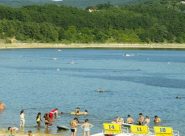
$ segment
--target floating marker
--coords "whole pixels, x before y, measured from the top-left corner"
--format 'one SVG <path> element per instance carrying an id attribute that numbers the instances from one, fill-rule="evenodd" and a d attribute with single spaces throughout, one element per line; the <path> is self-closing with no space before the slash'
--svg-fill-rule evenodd
<path id="1" fill-rule="evenodd" d="M 71 61 L 70 64 L 74 64 L 74 61 Z"/>

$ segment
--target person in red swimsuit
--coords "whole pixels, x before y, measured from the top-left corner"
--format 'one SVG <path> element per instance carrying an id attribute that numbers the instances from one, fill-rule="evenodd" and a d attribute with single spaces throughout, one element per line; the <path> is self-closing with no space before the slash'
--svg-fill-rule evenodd
<path id="1" fill-rule="evenodd" d="M 57 108 L 53 110 L 49 113 L 49 117 L 52 118 L 53 118 L 54 114 L 57 119 L 58 115 L 58 109 Z"/>

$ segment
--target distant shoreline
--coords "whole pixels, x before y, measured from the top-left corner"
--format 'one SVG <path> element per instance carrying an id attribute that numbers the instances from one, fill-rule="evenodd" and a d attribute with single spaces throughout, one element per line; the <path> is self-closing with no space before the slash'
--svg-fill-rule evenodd
<path id="1" fill-rule="evenodd" d="M 108 43 L 98 44 L 100 43 L 88 44 L 77 43 L 69 44 L 63 44 L 45 43 L 17 43 L 7 44 L 1 43 L 0 45 L 0 49 L 35 49 L 50 48 L 63 49 L 61 48 L 76 49 L 94 48 L 96 49 L 100 48 L 105 49 L 152 49 L 150 50 L 155 49 L 174 49 L 185 50 L 185 44 L 174 44 L 176 43 L 168 44 L 162 44 L 158 43 L 146 44 L 136 44 L 112 43 Z"/>

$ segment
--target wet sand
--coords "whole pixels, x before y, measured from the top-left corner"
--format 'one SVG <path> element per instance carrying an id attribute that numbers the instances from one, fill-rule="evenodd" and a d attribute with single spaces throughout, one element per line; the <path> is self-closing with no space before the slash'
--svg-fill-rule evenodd
<path id="1" fill-rule="evenodd" d="M 63 135 L 51 134 L 37 133 L 33 133 L 34 136 L 66 136 L 68 135 Z M 10 134 L 10 132 L 6 131 L 8 130 L 2 129 L 0 131 L 0 136 L 9 136 Z M 15 136 L 28 136 L 28 134 L 27 133 L 19 132 L 14 135 Z"/>
<path id="2" fill-rule="evenodd" d="M 159 43 L 145 44 L 126 44 L 114 43 L 92 44 L 80 44 L 82 43 L 77 44 L 73 43 L 74 44 L 61 44 L 43 43 L 17 43 L 7 44 L 1 43 L 0 45 L 0 49 L 18 49 L 35 48 L 109 48 L 126 49 L 185 49 L 185 44 L 174 44 L 176 43 L 168 44 Z"/>

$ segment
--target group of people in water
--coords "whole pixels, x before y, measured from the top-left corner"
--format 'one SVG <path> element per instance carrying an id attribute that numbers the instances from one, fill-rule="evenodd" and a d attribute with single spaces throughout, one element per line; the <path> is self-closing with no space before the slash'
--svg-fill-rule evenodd
<path id="1" fill-rule="evenodd" d="M 80 112 L 80 108 L 78 107 L 79 108 L 75 109 L 74 114 L 78 116 L 79 115 L 88 115 L 88 111 L 86 109 L 84 112 Z"/>
<path id="2" fill-rule="evenodd" d="M 79 122 L 78 118 L 75 117 L 74 120 L 73 119 L 70 123 L 71 129 L 71 136 L 76 136 L 78 131 L 78 128 L 76 128 L 80 125 L 81 125 L 81 129 L 83 129 L 83 136 L 90 136 L 90 128 L 94 127 L 92 126 L 94 125 L 90 124 L 88 119 L 85 119 L 85 123 L 82 124 L 82 126 Z M 75 108 L 74 115 L 80 116 L 78 115 L 88 115 L 88 111 L 86 109 L 84 112 L 80 112 L 80 108 L 77 108 L 76 110 Z"/>
<path id="3" fill-rule="evenodd" d="M 85 119 L 85 122 L 82 124 L 81 125 L 77 117 L 76 117 L 70 122 L 71 132 L 71 136 L 76 136 L 78 131 L 78 126 L 81 126 L 81 128 L 83 131 L 83 136 L 90 136 L 90 130 L 93 126 L 89 121 L 88 119 Z M 64 113 L 59 113 L 57 108 L 55 108 L 55 109 L 48 113 L 45 113 L 43 117 L 45 119 L 44 124 L 45 122 L 45 127 L 47 130 L 49 126 L 52 126 L 52 123 L 53 119 L 57 119 L 59 115 L 61 115 Z M 125 124 L 134 124 L 134 122 L 133 118 L 129 115 L 128 115 L 126 120 L 122 119 L 124 118 L 117 117 L 116 120 L 112 121 L 112 123 L 120 124 L 122 126 Z M 142 113 L 140 113 L 139 116 L 138 122 L 135 124 L 140 125 L 145 125 L 149 126 L 150 122 L 150 120 L 149 116 L 144 117 Z M 23 109 L 20 113 L 20 129 L 25 127 L 25 120 L 26 116 L 24 112 L 24 110 Z M 36 117 L 36 119 L 37 127 L 40 128 L 41 126 L 42 119 L 41 112 L 39 112 Z M 80 112 L 80 108 L 76 108 L 73 114 L 78 116 L 83 114 L 84 115 L 88 115 L 88 111 L 86 109 L 84 112 Z M 10 136 L 14 136 L 16 132 L 18 132 L 19 129 L 16 127 L 9 127 L 8 129 L 10 132 Z M 154 123 L 161 123 L 161 119 L 157 116 L 155 116 L 154 119 Z M 0 104 L 0 109 L 4 110 L 5 106 L 1 101 Z M 28 136 L 33 136 L 32 132 L 30 129 L 28 132 Z"/>
<path id="4" fill-rule="evenodd" d="M 112 123 L 114 123 L 122 125 L 125 123 L 128 124 L 134 124 L 134 120 L 133 119 L 129 114 L 127 118 L 124 122 L 124 119 L 119 117 L 119 115 L 114 122 L 113 120 Z M 138 123 L 135 124 L 140 125 L 144 125 L 149 126 L 150 122 L 150 120 L 149 116 L 146 116 L 145 119 L 142 113 L 139 113 L 139 116 Z M 154 118 L 154 123 L 158 124 L 161 123 L 161 118 L 156 115 Z"/>
<path id="5" fill-rule="evenodd" d="M 84 132 L 84 136 L 89 136 L 90 134 L 90 128 L 94 126 L 88 122 L 90 121 L 87 119 L 86 119 L 84 124 L 79 124 L 78 118 L 73 118 L 75 119 L 70 122 L 71 130 L 71 134 L 72 136 L 76 136 L 77 132 L 78 131 L 77 126 L 81 125 L 81 129 L 82 128 Z M 45 127 L 47 130 L 49 126 L 52 126 L 52 123 L 53 119 L 57 119 L 59 115 L 61 115 L 64 113 L 59 113 L 57 108 L 55 108 L 55 109 L 48 113 L 45 113 L 43 117 L 45 119 L 44 124 L 45 122 Z M 24 110 L 21 110 L 20 115 L 20 129 L 25 127 L 25 120 L 26 116 Z M 41 112 L 39 112 L 36 117 L 36 119 L 37 127 L 40 128 L 41 126 L 42 119 Z M 18 132 L 19 129 L 16 127 L 9 127 L 8 129 L 10 132 L 10 136 L 14 136 L 16 132 Z M 83 115 L 87 115 L 88 115 L 88 111 L 87 110 L 83 111 L 85 112 L 80 112 L 80 108 L 77 108 L 76 110 L 75 108 L 74 115 L 82 115 L 82 114 L 83 113 Z M 32 132 L 30 129 L 28 132 L 28 136 L 32 136 Z"/>
<path id="6" fill-rule="evenodd" d="M 83 136 L 87 136 L 85 135 L 90 136 L 90 130 L 93 126 L 91 123 L 90 124 L 88 119 L 85 119 L 85 123 L 82 124 L 82 125 L 80 124 L 78 118 L 75 117 L 74 120 L 73 119 L 70 123 L 71 129 L 71 136 L 76 136 L 78 131 L 78 126 L 80 126 L 81 125 L 81 129 L 83 130 Z"/>

